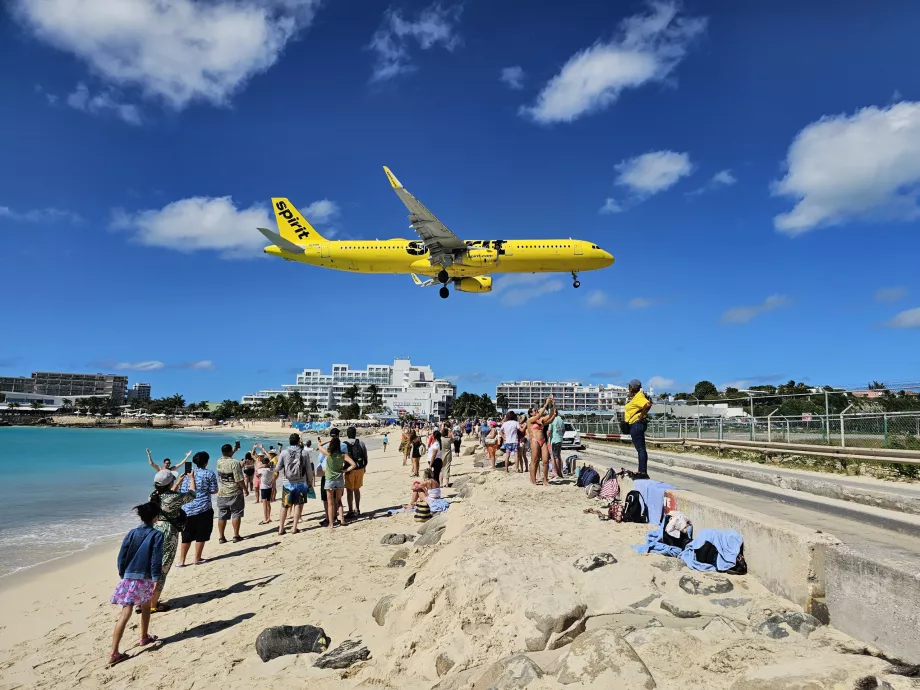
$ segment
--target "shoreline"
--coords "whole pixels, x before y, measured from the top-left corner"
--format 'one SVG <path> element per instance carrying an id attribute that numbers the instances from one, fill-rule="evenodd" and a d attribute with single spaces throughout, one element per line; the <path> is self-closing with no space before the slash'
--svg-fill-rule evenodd
<path id="1" fill-rule="evenodd" d="M 99 537 L 85 546 L 84 548 L 60 555 L 53 558 L 20 568 L 0 576 L 0 593 L 19 588 L 26 584 L 33 578 L 45 575 L 80 564 L 83 560 L 90 560 L 102 553 L 109 553 L 112 548 L 117 550 L 124 535 L 118 534 Z"/>

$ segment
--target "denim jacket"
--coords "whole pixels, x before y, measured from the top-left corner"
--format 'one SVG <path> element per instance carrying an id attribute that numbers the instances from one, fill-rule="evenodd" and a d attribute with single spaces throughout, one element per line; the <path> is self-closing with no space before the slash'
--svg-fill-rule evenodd
<path id="1" fill-rule="evenodd" d="M 158 581 L 162 575 L 163 543 L 163 533 L 146 525 L 141 525 L 130 532 L 125 536 L 118 555 L 118 566 L 119 576 L 124 579 L 146 579 Z"/>

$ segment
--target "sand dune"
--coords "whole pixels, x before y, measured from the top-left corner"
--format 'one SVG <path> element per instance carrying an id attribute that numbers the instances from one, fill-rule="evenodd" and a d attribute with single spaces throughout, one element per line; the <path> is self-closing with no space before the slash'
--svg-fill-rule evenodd
<path id="1" fill-rule="evenodd" d="M 561 688 L 565 687 L 754 688 L 789 687 L 796 672 L 846 683 L 887 666 L 876 659 L 844 653 L 862 646 L 829 626 L 801 632 L 780 625 L 786 636 L 775 640 L 759 630 L 771 614 L 797 613 L 797 607 L 771 594 L 751 576 L 730 577 L 731 591 L 690 595 L 687 575 L 701 586 L 725 590 L 724 578 L 691 572 L 673 559 L 636 555 L 628 546 L 643 541 L 647 526 L 605 522 L 582 509 L 596 504 L 570 485 L 532 487 L 524 476 L 473 468 L 473 457 L 454 458 L 454 473 L 465 494 L 421 536 L 411 514 L 386 515 L 407 499 L 409 475 L 392 448 L 386 453 L 372 451 L 362 506 L 369 517 L 340 530 L 318 528 L 320 501 L 308 504 L 306 532 L 278 537 L 274 530 L 259 527 L 254 503 L 248 503 L 243 532 L 251 537 L 237 545 L 208 544 L 209 564 L 172 570 L 165 593 L 174 610 L 154 615 L 151 630 L 163 641 L 145 649 L 131 648 L 138 636 L 135 616 L 122 646 L 133 658 L 111 669 L 104 666 L 116 610 L 107 600 L 117 582 L 116 543 L 84 558 L 65 561 L 52 571 L 9 580 L 0 591 L 3 621 L 0 633 L 0 688 L 254 688 L 308 685 L 312 688 Z M 309 624 L 324 628 L 335 646 L 346 640 L 363 640 L 373 658 L 342 670 L 315 669 L 316 654 L 283 656 L 263 664 L 255 652 L 254 641 L 264 627 Z M 585 573 L 573 567 L 575 559 L 597 553 L 611 553 L 617 561 Z M 397 547 L 379 543 L 389 533 L 408 534 L 416 540 Z M 394 555 L 406 565 L 391 568 Z M 904 679 L 889 679 L 896 689 Z"/>

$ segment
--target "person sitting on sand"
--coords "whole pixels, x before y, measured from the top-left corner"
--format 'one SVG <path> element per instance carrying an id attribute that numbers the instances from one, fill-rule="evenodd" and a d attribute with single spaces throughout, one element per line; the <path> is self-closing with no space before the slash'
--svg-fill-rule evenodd
<path id="1" fill-rule="evenodd" d="M 163 460 L 162 466 L 155 463 L 152 458 L 152 454 L 149 448 L 145 450 L 148 458 L 148 462 L 153 469 L 157 472 L 164 470 L 170 471 L 174 477 L 178 477 L 178 472 L 172 464 L 171 460 L 167 458 Z M 187 461 L 192 454 L 192 450 L 189 450 L 180 465 Z"/>
<path id="2" fill-rule="evenodd" d="M 168 605 L 159 603 L 168 574 L 177 553 L 180 535 L 186 516 L 181 509 L 184 505 L 194 501 L 197 495 L 195 473 L 182 474 L 178 481 L 173 481 L 171 473 L 167 470 L 163 470 L 154 477 L 154 490 L 150 496 L 150 501 L 160 505 L 160 513 L 153 527 L 163 534 L 163 545 L 162 574 L 158 580 L 150 604 L 151 612 L 162 612 L 171 609 Z M 185 492 L 179 492 L 175 490 L 187 476 L 189 480 L 188 484 L 189 490 Z M 140 606 L 135 610 L 141 614 Z"/>
<path id="3" fill-rule="evenodd" d="M 413 481 L 410 498 L 410 502 L 404 507 L 408 510 L 413 509 L 418 502 L 425 499 L 430 491 L 434 489 L 439 489 L 439 484 L 434 478 L 431 469 L 426 468 L 422 474 L 422 481 Z"/>
<path id="4" fill-rule="evenodd" d="M 151 603 L 157 583 L 162 576 L 163 542 L 163 533 L 153 528 L 153 521 L 160 515 L 160 506 L 153 501 L 133 507 L 143 524 L 131 530 L 124 538 L 117 559 L 120 580 L 110 600 L 111 604 L 123 606 L 113 632 L 112 645 L 108 663 L 111 666 L 131 658 L 127 654 L 120 652 L 119 647 L 133 608 L 138 605 L 141 616 L 139 645 L 143 646 L 156 641 L 157 637 L 149 634 Z"/>

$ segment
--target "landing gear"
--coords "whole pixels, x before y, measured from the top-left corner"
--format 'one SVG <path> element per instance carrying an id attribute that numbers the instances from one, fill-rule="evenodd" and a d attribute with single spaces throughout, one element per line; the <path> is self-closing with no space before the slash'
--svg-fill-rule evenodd
<path id="1" fill-rule="evenodd" d="M 581 284 L 579 280 L 578 279 L 578 272 L 576 271 L 572 271 L 573 285 L 574 288 L 579 288 Z"/>
<path id="2" fill-rule="evenodd" d="M 444 299 L 448 298 L 450 293 L 448 288 L 446 286 L 442 287 L 441 286 L 439 293 L 441 298 Z"/>
<path id="3" fill-rule="evenodd" d="M 446 269 L 442 269 L 437 275 L 437 280 L 441 283 L 446 285 L 450 278 L 448 273 Z"/>

